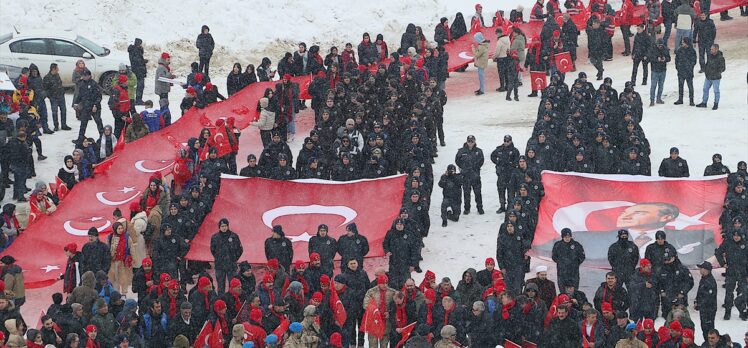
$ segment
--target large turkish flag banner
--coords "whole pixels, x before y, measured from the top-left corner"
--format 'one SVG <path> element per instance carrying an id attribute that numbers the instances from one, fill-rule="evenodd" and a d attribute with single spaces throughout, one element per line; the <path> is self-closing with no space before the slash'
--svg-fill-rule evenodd
<path id="1" fill-rule="evenodd" d="M 532 251 L 538 256 L 549 256 L 554 242 L 559 239 L 562 228 L 570 228 L 574 239 L 583 245 L 590 266 L 607 267 L 607 249 L 617 238 L 617 230 L 624 229 L 629 230 L 629 237 L 639 247 L 640 257 L 644 257 L 645 247 L 655 242 L 655 232 L 662 229 L 667 235 L 667 242 L 674 246 L 681 261 L 688 265 L 698 264 L 713 254 L 715 248 L 721 241 L 719 221 L 727 188 L 726 176 L 718 176 L 687 178 L 670 178 L 618 175 L 602 175 L 543 171 L 542 178 L 546 193 L 540 204 L 538 223 Z"/>
<path id="2" fill-rule="evenodd" d="M 263 241 L 271 236 L 272 226 L 282 225 L 285 235 L 292 241 L 294 249 L 294 260 L 308 260 L 308 239 L 316 234 L 318 224 L 328 224 L 330 236 L 337 238 L 345 234 L 345 226 L 355 222 L 360 233 L 367 237 L 370 247 L 369 257 L 383 256 L 382 242 L 395 217 L 399 214 L 404 187 L 405 175 L 399 175 L 378 179 L 343 182 L 316 180 L 279 181 L 257 178 L 245 178 L 223 174 L 219 194 L 214 204 L 212 212 L 207 215 L 197 235 L 192 241 L 190 251 L 186 257 L 191 260 L 214 261 L 210 249 L 210 239 L 218 229 L 218 221 L 223 218 L 229 219 L 231 230 L 238 234 L 245 251 L 239 260 L 254 263 L 266 263 Z"/>
<path id="3" fill-rule="evenodd" d="M 566 73 L 572 71 L 573 67 L 571 56 L 569 52 L 563 52 L 554 55 L 555 63 L 558 70 L 562 73 Z"/>

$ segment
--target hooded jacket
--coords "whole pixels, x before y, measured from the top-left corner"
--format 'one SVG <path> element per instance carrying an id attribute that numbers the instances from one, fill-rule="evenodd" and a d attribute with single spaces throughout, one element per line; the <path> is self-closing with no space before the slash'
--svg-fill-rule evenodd
<path id="1" fill-rule="evenodd" d="M 128 52 L 129 56 L 130 64 L 132 71 L 138 79 L 142 79 L 146 77 L 147 73 L 146 63 L 148 62 L 144 59 L 144 49 L 135 45 L 139 43 L 138 42 L 142 43 L 142 40 L 136 39 L 134 44 L 128 45 Z"/>
<path id="2" fill-rule="evenodd" d="M 481 69 L 485 69 L 488 64 L 488 47 L 490 42 L 484 39 L 483 35 L 479 32 L 474 35 L 474 40 L 478 45 L 472 48 L 472 52 L 474 57 L 474 64 L 477 68 Z"/>
<path id="3" fill-rule="evenodd" d="M 201 32 L 198 36 L 195 44 L 199 51 L 199 58 L 209 58 L 212 56 L 215 44 L 212 35 L 209 33 L 205 34 L 202 30 L 209 29 L 207 25 L 202 25 Z"/>
<path id="4" fill-rule="evenodd" d="M 12 297 L 14 299 L 25 298 L 25 287 L 24 280 L 23 271 L 19 265 L 12 264 L 5 267 L 3 271 L 4 274 L 3 279 L 5 283 L 5 294 Z"/>
<path id="5" fill-rule="evenodd" d="M 457 304 L 465 308 L 472 308 L 473 302 L 481 300 L 483 289 L 477 280 L 477 274 L 476 270 L 472 268 L 469 268 L 463 272 L 462 278 L 458 283 L 456 291 L 458 295 L 457 298 Z M 465 275 L 470 273 L 472 281 L 469 283 L 465 282 Z"/>
<path id="6" fill-rule="evenodd" d="M 81 276 L 81 284 L 75 288 L 67 300 L 68 304 L 78 303 L 82 305 L 84 313 L 91 313 L 94 302 L 98 297 L 98 293 L 95 289 L 95 285 L 96 281 L 94 272 L 88 271 Z"/>
<path id="7" fill-rule="evenodd" d="M 717 54 L 707 54 L 707 61 L 704 70 L 706 79 L 711 80 L 719 80 L 722 78 L 722 74 L 725 70 L 725 60 L 721 51 L 718 51 Z"/>

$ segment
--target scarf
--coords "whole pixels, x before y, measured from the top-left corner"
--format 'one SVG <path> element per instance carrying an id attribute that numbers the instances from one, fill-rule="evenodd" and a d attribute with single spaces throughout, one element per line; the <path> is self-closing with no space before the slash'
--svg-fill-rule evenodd
<path id="1" fill-rule="evenodd" d="M 168 314 L 169 318 L 173 318 L 175 317 L 177 312 L 176 303 L 176 296 L 172 296 L 170 292 L 166 292 L 169 300 L 169 309 Z"/>
<path id="2" fill-rule="evenodd" d="M 170 66 L 163 63 L 159 63 L 159 65 L 164 67 L 169 73 L 170 71 Z"/>
<path id="3" fill-rule="evenodd" d="M 151 191 L 148 192 L 146 200 L 146 209 L 149 213 L 152 208 L 156 206 L 159 200 L 160 196 L 160 189 L 155 192 L 155 193 Z"/>
<path id="4" fill-rule="evenodd" d="M 395 306 L 395 320 L 396 328 L 402 328 L 408 325 L 408 321 L 406 309 L 406 303 L 404 300 L 403 303 Z"/>
<path id="5" fill-rule="evenodd" d="M 98 341 L 87 338 L 85 348 L 99 348 L 101 347 L 99 342 Z"/>
<path id="6" fill-rule="evenodd" d="M 643 342 L 648 346 L 646 347 L 653 347 L 653 337 L 655 333 L 654 329 L 650 334 L 647 334 L 642 331 L 644 334 L 644 338 Z"/>
<path id="7" fill-rule="evenodd" d="M 386 312 L 387 314 L 386 307 L 386 295 L 387 291 L 388 290 L 384 289 L 385 290 L 379 289 L 380 300 L 379 305 L 379 310 L 383 317 Z"/>
<path id="8" fill-rule="evenodd" d="M 76 165 L 74 163 L 72 168 L 67 168 L 67 166 L 65 165 L 63 166 L 63 170 L 68 173 L 74 175 L 76 181 L 79 181 L 79 171 Z"/>
<path id="9" fill-rule="evenodd" d="M 99 157 L 103 159 L 104 158 L 108 157 L 108 153 L 113 152 L 113 150 L 116 145 L 116 140 L 113 135 L 102 135 L 101 138 L 101 142 L 100 146 Z"/>
<path id="10" fill-rule="evenodd" d="M 113 257 L 113 261 L 125 261 L 130 254 L 128 242 L 128 236 L 126 232 L 121 235 L 112 235 L 110 240 L 112 257 Z"/>
<path id="11" fill-rule="evenodd" d="M 240 297 L 233 292 L 229 291 L 234 300 L 234 303 L 235 311 L 238 313 L 241 309 L 243 303 L 240 299 Z"/>
<path id="12" fill-rule="evenodd" d="M 591 327 L 590 334 L 589 336 L 587 333 L 587 329 L 588 325 L 586 320 L 584 320 L 581 329 L 582 336 L 589 342 L 595 343 L 595 335 L 594 335 L 596 327 L 597 322 L 593 323 Z"/>
<path id="13" fill-rule="evenodd" d="M 203 288 L 198 288 L 197 290 L 202 296 L 203 294 L 205 307 L 206 312 L 209 312 L 210 310 L 210 305 L 208 291 Z"/>
<path id="14" fill-rule="evenodd" d="M 449 317 L 452 311 L 453 312 L 455 308 L 454 306 L 453 308 L 448 310 L 446 308 L 445 311 L 443 325 L 449 325 Z"/>
<path id="15" fill-rule="evenodd" d="M 433 311 L 434 305 L 433 303 L 431 304 L 426 304 L 427 313 L 426 314 L 427 318 L 426 319 L 428 325 L 431 326 L 433 323 Z"/>
<path id="16" fill-rule="evenodd" d="M 418 291 L 416 290 L 412 291 L 412 293 L 406 290 L 405 286 L 404 285 L 402 291 L 405 295 L 405 299 L 409 301 L 415 301 Z"/>
<path id="17" fill-rule="evenodd" d="M 448 41 L 452 41 L 451 29 L 450 29 L 449 25 L 445 24 L 443 25 L 447 35 L 447 39 Z"/>
<path id="18" fill-rule="evenodd" d="M 270 300 L 270 304 L 275 304 L 275 295 L 273 289 L 274 288 L 267 288 L 266 284 L 264 282 L 262 285 L 262 288 L 268 292 L 269 300 Z"/>
<path id="19" fill-rule="evenodd" d="M 646 278 L 650 278 L 652 274 L 652 272 L 651 268 L 649 272 L 645 272 L 644 270 L 640 268 L 640 273 L 646 276 L 648 277 Z"/>
<path id="20" fill-rule="evenodd" d="M 77 268 L 75 264 L 77 262 L 75 258 L 77 253 L 72 256 L 68 258 L 68 263 L 69 267 L 66 267 L 65 271 L 64 278 L 68 282 L 64 282 L 64 293 L 71 293 L 78 284 L 76 284 L 77 280 L 76 281 Z"/>
<path id="21" fill-rule="evenodd" d="M 52 207 L 50 200 L 49 201 L 45 195 L 40 198 L 37 196 L 35 200 L 36 201 L 35 205 L 37 209 L 41 212 L 46 214 Z"/>
<path id="22" fill-rule="evenodd" d="M 512 300 L 509 304 L 503 306 L 502 309 L 502 319 L 504 320 L 508 320 L 510 316 L 509 310 L 510 311 L 516 304 L 516 300 Z"/>
<path id="23" fill-rule="evenodd" d="M 7 226 L 7 228 L 15 228 L 17 231 L 19 227 L 19 223 L 15 215 L 16 214 L 10 215 L 3 213 L 2 215 L 4 222 L 5 226 Z"/>
<path id="24" fill-rule="evenodd" d="M 603 288 L 601 303 L 604 302 L 608 302 L 612 304 L 613 302 L 613 292 L 615 292 L 606 285 Z"/>

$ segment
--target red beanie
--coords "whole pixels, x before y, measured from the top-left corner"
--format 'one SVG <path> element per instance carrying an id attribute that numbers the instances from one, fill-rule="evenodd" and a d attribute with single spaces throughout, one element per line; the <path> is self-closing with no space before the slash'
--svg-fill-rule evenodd
<path id="1" fill-rule="evenodd" d="M 1 330 L 0 333 L 0 341 L 3 341 L 4 342 L 6 338 L 4 333 Z"/>
<path id="2" fill-rule="evenodd" d="M 492 274 L 492 280 L 503 279 L 503 275 L 501 271 L 495 270 L 494 271 Z"/>
<path id="3" fill-rule="evenodd" d="M 263 315 L 262 311 L 258 308 L 255 308 L 251 310 L 250 315 L 250 320 L 256 322 L 260 323 L 262 320 Z"/>
<path id="4" fill-rule="evenodd" d="M 495 262 L 493 258 L 492 257 L 488 257 L 485 261 L 485 264 L 486 266 L 491 265 L 495 265 Z"/>
<path id="5" fill-rule="evenodd" d="M 568 295 L 566 294 L 562 294 L 558 296 L 559 302 L 563 304 L 566 303 L 570 302 L 570 299 Z"/>
<path id="6" fill-rule="evenodd" d="M 669 326 L 669 329 L 677 332 L 682 332 L 683 328 L 680 322 L 676 320 L 672 322 L 671 322 Z"/>
<path id="7" fill-rule="evenodd" d="M 654 329 L 654 321 L 651 319 L 646 319 L 643 321 L 643 325 L 644 329 Z"/>
<path id="8" fill-rule="evenodd" d="M 613 312 L 613 308 L 611 303 L 609 302 L 602 302 L 601 306 L 602 312 Z"/>
<path id="9" fill-rule="evenodd" d="M 388 279 L 387 275 L 383 274 L 377 277 L 377 284 L 379 285 L 383 284 L 387 284 L 388 283 Z"/>
<path id="10" fill-rule="evenodd" d="M 64 248 L 64 250 L 69 252 L 73 254 L 76 254 L 77 252 L 77 244 L 75 243 L 68 243 Z"/>
<path id="11" fill-rule="evenodd" d="M 274 282 L 274 278 L 272 274 L 268 273 L 265 273 L 264 277 L 263 275 L 263 283 L 265 283 Z"/>
<path id="12" fill-rule="evenodd" d="M 201 73 L 196 73 L 194 76 L 194 80 L 197 82 L 201 82 L 203 79 L 203 74 Z"/>
<path id="13" fill-rule="evenodd" d="M 186 91 L 189 94 L 195 94 L 196 92 L 194 88 L 195 87 L 189 86 Z"/>
<path id="14" fill-rule="evenodd" d="M 422 68 L 424 65 L 424 60 L 421 58 L 416 61 L 415 66 L 418 68 Z"/>
<path id="15" fill-rule="evenodd" d="M 166 285 L 170 280 L 172 280 L 171 276 L 167 273 L 162 273 L 160 276 L 160 284 Z"/>
<path id="16" fill-rule="evenodd" d="M 118 84 L 124 84 L 128 83 L 128 77 L 125 75 L 119 75 L 118 82 Z"/>
<path id="17" fill-rule="evenodd" d="M 341 348 L 342 348 L 342 337 L 340 333 L 336 332 L 334 332 L 330 337 L 329 343 L 334 347 Z"/>
<path id="18" fill-rule="evenodd" d="M 268 268 L 275 270 L 279 269 L 279 263 L 278 259 L 272 258 L 274 259 L 270 259 L 267 264 Z"/>
<path id="19" fill-rule="evenodd" d="M 284 80 L 291 80 L 292 76 L 291 75 L 287 73 L 288 74 L 284 74 L 283 77 Z"/>
<path id="20" fill-rule="evenodd" d="M 687 329 L 689 328 L 685 329 L 684 329 L 682 333 L 682 337 L 686 338 L 690 338 L 692 341 L 694 338 L 694 333 L 693 329 Z"/>
<path id="21" fill-rule="evenodd" d="M 5 284 L 6 283 L 2 280 L 0 280 L 0 293 L 4 293 L 5 289 L 6 289 Z"/>
<path id="22" fill-rule="evenodd" d="M 319 261 L 321 258 L 320 254 L 315 252 L 314 252 L 310 254 L 310 260 L 313 261 Z"/>
<path id="23" fill-rule="evenodd" d="M 560 31 L 558 30 L 554 30 L 553 33 L 553 37 L 555 38 L 559 38 L 560 36 Z"/>
<path id="24" fill-rule="evenodd" d="M 297 270 L 305 266 L 305 262 L 300 260 L 296 260 L 298 261 L 295 261 L 294 266 Z"/>
<path id="25" fill-rule="evenodd" d="M 139 200 L 135 200 L 137 201 L 132 201 L 129 206 L 129 209 L 131 213 L 139 213 L 141 210 Z"/>
<path id="26" fill-rule="evenodd" d="M 227 308 L 225 301 L 221 300 L 217 300 L 214 304 L 214 308 L 216 312 L 223 310 Z"/>
<path id="27" fill-rule="evenodd" d="M 433 304 L 436 300 L 436 293 L 434 289 L 429 288 L 425 290 L 424 294 L 424 298 L 431 301 L 432 301 Z"/>
<path id="28" fill-rule="evenodd" d="M 92 332 L 96 332 L 97 330 L 96 326 L 92 324 L 89 324 L 86 328 L 85 330 L 87 334 L 90 334 Z"/>
<path id="29" fill-rule="evenodd" d="M 364 65 L 360 65 L 359 64 L 358 69 L 361 72 L 365 72 L 366 70 L 366 66 Z"/>
<path id="30" fill-rule="evenodd" d="M 206 85 L 206 90 L 212 90 L 213 88 L 213 84 L 210 82 L 209 81 Z"/>
<path id="31" fill-rule="evenodd" d="M 161 59 L 170 59 L 170 54 L 166 52 L 163 52 L 161 55 Z"/>
<path id="32" fill-rule="evenodd" d="M 640 260 L 640 266 L 643 268 L 651 265 L 651 262 L 647 259 L 645 258 Z"/>
<path id="33" fill-rule="evenodd" d="M 171 290 L 175 290 L 179 289 L 179 282 L 175 279 L 171 279 L 168 283 L 167 288 Z"/>
<path id="34" fill-rule="evenodd" d="M 229 288 L 231 289 L 239 287 L 241 287 L 241 282 L 240 280 L 236 278 L 232 278 L 230 282 L 230 284 Z"/>
<path id="35" fill-rule="evenodd" d="M 208 278 L 203 276 L 204 277 L 200 277 L 198 281 L 198 289 L 202 290 L 204 288 L 210 285 L 211 284 L 209 279 Z"/>
<path id="36" fill-rule="evenodd" d="M 322 302 L 324 297 L 322 293 L 318 291 L 319 292 L 316 292 L 312 295 L 311 300 L 318 302 Z"/>
<path id="37" fill-rule="evenodd" d="M 425 279 L 430 280 L 435 280 L 436 278 L 436 277 L 435 273 L 430 270 L 426 270 L 428 271 L 425 274 Z"/>
<path id="38" fill-rule="evenodd" d="M 331 280 L 329 276 L 325 274 L 323 274 L 320 278 L 320 285 L 324 285 L 329 286 Z"/>
<path id="39" fill-rule="evenodd" d="M 151 268 L 153 264 L 151 258 L 147 257 L 145 257 L 142 261 L 142 266 L 151 266 Z"/>

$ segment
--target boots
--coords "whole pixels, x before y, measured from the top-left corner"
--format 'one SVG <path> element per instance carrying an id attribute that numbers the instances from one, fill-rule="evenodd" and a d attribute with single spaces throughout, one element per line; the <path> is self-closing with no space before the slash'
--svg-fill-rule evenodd
<path id="1" fill-rule="evenodd" d="M 694 100 L 695 99 L 691 98 L 690 99 L 689 105 L 691 106 L 695 106 Z"/>
<path id="2" fill-rule="evenodd" d="M 698 108 L 706 108 L 707 106 L 707 104 L 703 102 L 695 106 Z"/>
<path id="3" fill-rule="evenodd" d="M 444 219 L 442 221 L 442 227 L 447 227 L 447 221 L 448 220 Z"/>
<path id="4" fill-rule="evenodd" d="M 727 307 L 725 310 L 724 318 L 722 319 L 726 320 L 730 320 L 731 318 L 731 307 Z"/>
<path id="5" fill-rule="evenodd" d="M 484 213 L 484 211 L 482 207 L 479 207 L 478 206 L 477 211 L 479 215 L 483 215 Z"/>
<path id="6" fill-rule="evenodd" d="M 649 106 L 651 107 L 655 106 L 655 104 L 654 100 L 651 100 Z"/>
<path id="7" fill-rule="evenodd" d="M 500 208 L 495 212 L 498 214 L 500 214 L 506 212 L 506 209 L 504 204 L 501 204 Z"/>
<path id="8" fill-rule="evenodd" d="M 536 97 L 538 96 L 537 91 L 533 90 L 531 94 L 528 95 L 528 97 Z"/>
<path id="9" fill-rule="evenodd" d="M 683 102 L 682 98 L 679 98 L 675 103 L 674 101 L 674 105 L 679 105 L 683 104 Z"/>
<path id="10" fill-rule="evenodd" d="M 717 110 L 718 108 L 718 103 L 715 102 L 712 108 L 712 110 Z"/>

